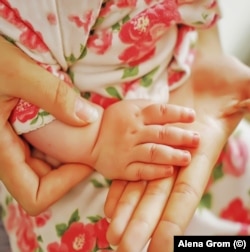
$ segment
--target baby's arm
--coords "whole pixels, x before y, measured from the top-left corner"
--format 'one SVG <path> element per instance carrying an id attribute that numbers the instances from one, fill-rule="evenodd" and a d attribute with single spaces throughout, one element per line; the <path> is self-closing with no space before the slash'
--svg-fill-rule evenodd
<path id="1" fill-rule="evenodd" d="M 80 128 L 71 127 L 60 122 L 56 121 L 44 127 L 25 135 L 25 138 L 34 146 L 43 152 L 55 158 L 63 163 L 81 163 L 93 168 L 109 179 L 142 180 L 149 180 L 169 176 L 172 172 L 173 166 L 184 166 L 188 164 L 191 158 L 189 152 L 182 150 L 182 148 L 192 148 L 197 146 L 199 140 L 197 135 L 193 132 L 174 127 L 173 123 L 182 122 L 186 123 L 194 121 L 194 112 L 189 109 L 167 104 L 153 104 L 148 101 L 122 101 L 111 106 L 104 111 L 101 119 L 90 125 Z"/>
<path id="2" fill-rule="evenodd" d="M 184 166 L 188 164 L 190 160 L 190 154 L 181 148 L 196 147 L 199 141 L 197 135 L 191 131 L 185 131 L 170 124 L 178 122 L 188 123 L 194 121 L 194 112 L 189 109 L 173 105 L 161 104 L 152 104 L 148 101 L 122 101 L 110 107 L 104 111 L 100 109 L 101 119 L 90 125 L 82 127 L 74 127 L 55 121 L 35 131 L 25 134 L 24 137 L 34 146 L 49 155 L 66 164 L 57 169 L 39 176 L 34 172 L 27 170 L 7 172 L 13 181 L 17 185 L 16 190 L 11 193 L 22 205 L 30 214 L 36 214 L 45 209 L 54 202 L 59 199 L 77 183 L 92 172 L 90 168 L 94 168 L 101 173 L 109 178 L 121 178 L 133 180 L 144 179 L 150 179 L 170 176 L 172 173 L 172 165 Z M 74 169 L 67 163 L 82 164 L 86 164 L 86 170 L 79 165 L 79 170 L 75 164 Z M 17 179 L 21 175 L 26 177 L 27 184 Z"/>

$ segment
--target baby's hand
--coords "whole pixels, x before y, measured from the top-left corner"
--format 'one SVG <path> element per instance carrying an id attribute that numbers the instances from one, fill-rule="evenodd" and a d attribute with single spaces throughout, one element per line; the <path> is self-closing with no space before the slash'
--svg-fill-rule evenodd
<path id="1" fill-rule="evenodd" d="M 173 105 L 163 104 L 153 104 L 148 101 L 122 101 L 113 105 L 104 111 L 103 119 L 97 141 L 93 149 L 92 154 L 95 160 L 93 166 L 96 170 L 105 176 L 110 179 L 141 180 L 150 180 L 170 176 L 173 172 L 173 166 L 184 166 L 188 165 L 191 159 L 190 153 L 183 149 L 198 147 L 199 137 L 197 133 L 179 128 L 172 123 L 190 123 L 194 121 L 195 113 L 191 109 Z"/>

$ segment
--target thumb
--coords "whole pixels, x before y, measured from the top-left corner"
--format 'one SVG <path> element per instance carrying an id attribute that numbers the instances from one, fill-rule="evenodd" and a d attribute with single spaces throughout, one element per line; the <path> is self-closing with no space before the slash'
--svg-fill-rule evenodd
<path id="1" fill-rule="evenodd" d="M 101 108 L 80 97 L 80 95 L 72 88 L 67 84 L 41 67 L 32 60 L 19 49 L 7 41 L 0 37 L 0 52 L 1 56 L 0 61 L 0 92 L 11 97 L 16 97 L 21 98 L 41 108 L 50 113 L 58 119 L 66 123 L 73 125 L 84 125 L 94 121 L 98 118 L 98 112 Z"/>

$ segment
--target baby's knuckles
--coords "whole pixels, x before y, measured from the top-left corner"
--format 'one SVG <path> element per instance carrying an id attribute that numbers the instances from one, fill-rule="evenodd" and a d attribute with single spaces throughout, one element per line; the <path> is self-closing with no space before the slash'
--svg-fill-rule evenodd
<path id="1" fill-rule="evenodd" d="M 140 118 L 140 109 L 132 103 L 124 101 L 126 102 L 120 102 L 111 106 L 104 111 L 103 118 L 100 129 L 96 144 L 93 150 L 93 154 L 96 158 L 94 165 L 95 169 L 101 172 L 104 171 L 109 178 L 112 178 L 116 176 L 115 172 L 122 169 L 126 167 L 130 161 L 129 155 L 133 150 L 137 143 L 136 140 L 136 135 L 142 125 Z M 114 161 L 115 157 L 120 157 Z M 105 169 L 108 165 L 109 170 Z M 107 148 L 103 148 L 104 145 Z"/>

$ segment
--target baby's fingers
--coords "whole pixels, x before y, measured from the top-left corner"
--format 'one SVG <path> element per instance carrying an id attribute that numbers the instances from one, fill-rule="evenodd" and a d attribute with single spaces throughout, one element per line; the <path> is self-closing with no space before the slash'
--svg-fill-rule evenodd
<path id="1" fill-rule="evenodd" d="M 189 108 L 179 106 L 170 104 L 155 104 L 148 106 L 142 110 L 142 115 L 144 120 L 143 120 L 145 125 L 153 124 L 157 124 L 176 123 L 181 122 L 186 123 L 193 122 L 195 118 L 195 111 Z"/>
<path id="2" fill-rule="evenodd" d="M 135 147 L 132 154 L 131 155 L 132 160 L 146 164 L 170 165 L 177 166 L 184 166 L 188 165 L 191 160 L 191 155 L 189 151 L 178 149 L 173 148 L 169 146 L 159 144 L 149 143 L 144 143 L 146 144 L 141 144 Z"/>
<path id="3" fill-rule="evenodd" d="M 174 170 L 173 166 L 184 166 L 188 165 L 191 159 L 191 154 L 187 151 L 172 148 L 168 146 L 157 144 L 153 144 L 142 144 L 135 147 L 130 157 L 131 162 L 126 166 L 124 173 L 123 179 L 131 181 L 144 180 L 150 180 L 168 177 L 172 175 Z"/>
<path id="4" fill-rule="evenodd" d="M 198 133 L 193 131 L 187 130 L 174 126 L 164 125 L 166 126 L 156 125 L 150 125 L 145 127 L 145 129 L 141 131 L 138 139 L 139 143 L 145 143 L 145 142 L 161 144 L 172 146 L 187 147 L 185 148 L 191 147 L 189 148 L 197 147 L 200 141 L 200 137 Z"/>

